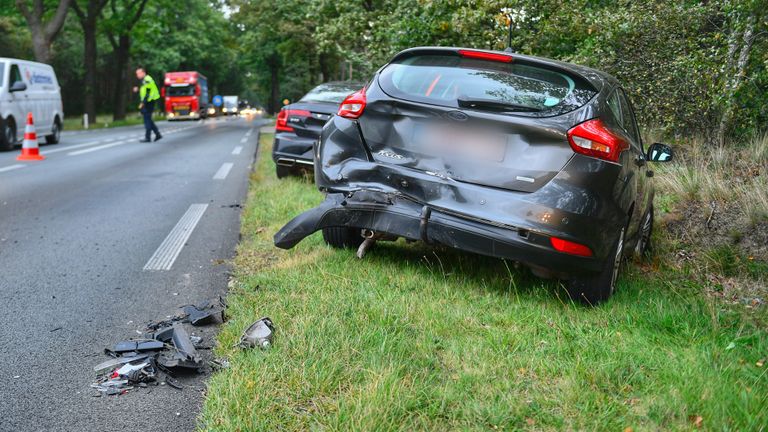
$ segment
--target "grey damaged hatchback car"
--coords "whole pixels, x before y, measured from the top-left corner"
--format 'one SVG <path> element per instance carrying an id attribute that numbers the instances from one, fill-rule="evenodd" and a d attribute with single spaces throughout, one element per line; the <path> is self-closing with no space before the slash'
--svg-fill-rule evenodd
<path id="1" fill-rule="evenodd" d="M 653 221 L 653 172 L 648 163 L 672 160 L 672 149 L 658 142 L 644 149 L 630 101 L 615 78 L 593 69 L 541 58 L 475 49 L 423 47 L 403 51 L 380 69 L 366 87 L 348 97 L 324 128 L 315 149 L 315 181 L 320 190 L 328 195 L 322 204 L 294 218 L 274 236 L 276 246 L 287 249 L 320 229 L 327 244 L 338 247 L 359 247 L 359 254 L 375 240 L 409 239 L 521 262 L 539 276 L 565 279 L 570 297 L 594 305 L 613 294 L 621 258 L 631 253 L 643 254 L 649 244 Z"/>

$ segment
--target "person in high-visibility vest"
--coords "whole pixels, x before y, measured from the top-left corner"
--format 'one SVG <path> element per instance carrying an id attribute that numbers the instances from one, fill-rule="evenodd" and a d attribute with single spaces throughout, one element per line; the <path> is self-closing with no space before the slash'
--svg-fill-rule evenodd
<path id="1" fill-rule="evenodd" d="M 139 67 L 136 71 L 136 76 L 141 82 L 141 87 L 138 88 L 134 87 L 134 91 L 138 90 L 141 101 L 139 109 L 143 116 L 145 131 L 145 138 L 139 142 L 151 142 L 151 133 L 155 132 L 155 141 L 162 139 L 162 135 L 153 120 L 152 116 L 155 104 L 160 98 L 160 93 L 156 84 L 152 77 L 148 75 L 143 67 Z"/>

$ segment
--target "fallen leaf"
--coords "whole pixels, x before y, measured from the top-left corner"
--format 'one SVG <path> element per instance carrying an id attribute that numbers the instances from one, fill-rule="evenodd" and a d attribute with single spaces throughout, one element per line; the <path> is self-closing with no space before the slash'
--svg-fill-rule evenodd
<path id="1" fill-rule="evenodd" d="M 688 418 L 691 423 L 692 423 L 694 427 L 699 428 L 703 427 L 703 417 L 699 415 L 690 415 Z"/>
<path id="2" fill-rule="evenodd" d="M 526 423 L 530 426 L 531 426 L 535 425 L 536 421 L 534 419 L 530 418 L 526 418 Z"/>
<path id="3" fill-rule="evenodd" d="M 623 432 L 633 432 L 633 428 L 631 427 L 626 427 Z"/>
<path id="4" fill-rule="evenodd" d="M 757 367 L 763 367 L 765 363 L 765 359 L 760 359 L 762 360 L 759 360 L 755 363 Z"/>

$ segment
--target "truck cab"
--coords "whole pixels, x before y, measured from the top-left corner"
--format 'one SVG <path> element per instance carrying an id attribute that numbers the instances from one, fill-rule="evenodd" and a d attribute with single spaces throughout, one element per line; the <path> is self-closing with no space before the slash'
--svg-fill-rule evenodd
<path id="1" fill-rule="evenodd" d="M 166 73 L 162 93 L 164 97 L 166 117 L 170 120 L 181 120 L 188 119 L 197 120 L 207 117 L 209 104 L 208 99 L 208 93 L 207 78 L 198 72 L 192 71 L 186 72 L 172 72 Z"/>

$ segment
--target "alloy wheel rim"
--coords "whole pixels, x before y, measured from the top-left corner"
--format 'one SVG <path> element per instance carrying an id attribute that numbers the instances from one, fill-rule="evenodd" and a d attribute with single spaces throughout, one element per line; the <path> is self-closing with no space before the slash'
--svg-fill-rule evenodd
<path id="1" fill-rule="evenodd" d="M 614 260 L 612 276 L 611 285 L 611 292 L 614 291 L 619 269 L 623 250 L 624 236 L 624 229 L 622 229 L 620 233 L 617 249 Z"/>
<path id="2" fill-rule="evenodd" d="M 647 244 L 649 240 L 651 227 L 651 214 L 652 213 L 648 212 L 643 222 L 641 229 L 641 235 L 637 245 L 636 251 L 639 255 L 643 253 Z"/>

